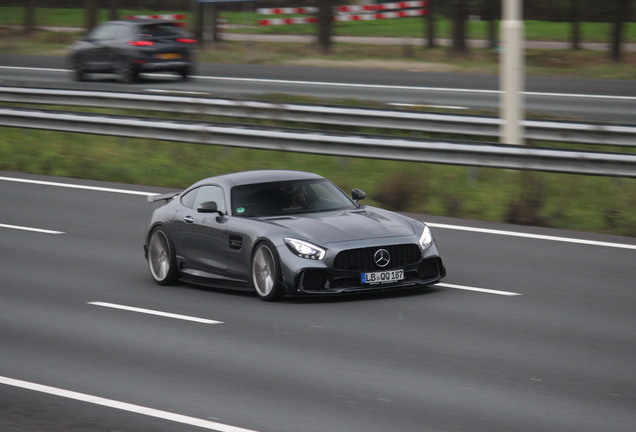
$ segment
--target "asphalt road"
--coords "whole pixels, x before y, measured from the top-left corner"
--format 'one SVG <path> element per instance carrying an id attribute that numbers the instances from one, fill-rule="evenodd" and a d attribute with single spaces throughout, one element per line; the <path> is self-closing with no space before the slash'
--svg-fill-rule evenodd
<path id="1" fill-rule="evenodd" d="M 420 216 L 432 224 L 449 274 L 441 286 L 415 292 L 321 300 L 290 300 L 270 305 L 251 295 L 191 286 L 160 287 L 151 282 L 142 253 L 142 234 L 154 204 L 147 204 L 144 193 L 167 192 L 161 189 L 0 172 L 0 349 L 0 428 L 3 432 L 192 431 L 196 430 L 279 432 L 495 431 L 632 432 L 636 421 L 636 267 L 636 239 L 629 238 Z M 144 309 L 122 310 L 112 305 Z"/>
<path id="2" fill-rule="evenodd" d="M 265 94 L 292 94 L 310 96 L 326 99 L 350 99 L 378 101 L 389 104 L 410 104 L 449 108 L 459 113 L 468 109 L 497 111 L 499 104 L 499 83 L 497 75 L 423 72 L 407 70 L 351 69 L 260 65 L 198 64 L 193 79 L 184 83 L 169 75 L 144 75 L 140 82 L 132 85 L 122 85 L 115 82 L 110 75 L 94 75 L 91 82 L 75 83 L 67 70 L 64 57 L 30 56 L 4 54 L 0 56 L 0 85 L 36 87 L 84 89 L 109 91 L 170 92 L 189 94 L 208 94 L 219 97 L 257 99 Z M 552 115 L 573 120 L 636 124 L 636 81 L 618 80 L 528 77 L 526 81 L 525 104 L 527 110 L 538 115 Z"/>

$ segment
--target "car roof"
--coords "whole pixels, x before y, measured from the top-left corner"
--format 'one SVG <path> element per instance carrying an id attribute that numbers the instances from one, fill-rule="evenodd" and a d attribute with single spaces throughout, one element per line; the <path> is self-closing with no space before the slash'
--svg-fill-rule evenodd
<path id="1" fill-rule="evenodd" d="M 291 170 L 255 170 L 241 172 L 231 173 L 204 179 L 191 186 L 194 187 L 206 184 L 224 184 L 229 187 L 251 184 L 294 180 L 317 179 L 324 179 L 320 175 L 313 173 Z"/>

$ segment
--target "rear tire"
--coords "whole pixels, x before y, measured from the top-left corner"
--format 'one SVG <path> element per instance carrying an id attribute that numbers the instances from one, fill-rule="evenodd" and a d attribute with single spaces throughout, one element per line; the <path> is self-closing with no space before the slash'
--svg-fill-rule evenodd
<path id="1" fill-rule="evenodd" d="M 118 60 L 117 61 L 115 67 L 115 73 L 117 81 L 121 83 L 132 83 L 136 81 L 138 77 L 138 73 L 135 69 L 133 64 L 129 61 L 123 58 Z"/>
<path id="2" fill-rule="evenodd" d="M 284 293 L 281 282 L 280 267 L 278 259 L 274 248 L 271 244 L 263 242 L 257 245 L 252 257 L 252 279 L 253 287 L 256 293 L 262 300 L 269 301 L 274 301 L 280 299 Z"/>
<path id="3" fill-rule="evenodd" d="M 166 230 L 162 227 L 157 227 L 151 233 L 149 237 L 148 244 L 147 259 L 151 275 L 154 281 L 160 285 L 171 285 L 177 282 L 179 275 L 178 271 L 176 267 L 176 262 L 174 250 L 172 243 Z"/>
<path id="4" fill-rule="evenodd" d="M 189 67 L 182 68 L 184 69 L 179 70 L 179 74 L 182 80 L 185 81 L 189 80 L 189 78 L 191 71 Z"/>

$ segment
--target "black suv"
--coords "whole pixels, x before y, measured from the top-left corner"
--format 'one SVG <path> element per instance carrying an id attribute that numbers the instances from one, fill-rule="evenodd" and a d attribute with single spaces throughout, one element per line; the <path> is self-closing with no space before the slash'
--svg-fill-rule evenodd
<path id="1" fill-rule="evenodd" d="M 133 20 L 111 21 L 102 23 L 81 40 L 74 43 L 71 47 L 70 65 L 78 81 L 85 81 L 88 73 L 115 73 L 118 82 L 133 83 L 141 72 L 174 71 L 186 80 L 192 69 L 192 51 L 196 41 L 183 32 L 175 22 L 151 19 L 137 19 Z"/>

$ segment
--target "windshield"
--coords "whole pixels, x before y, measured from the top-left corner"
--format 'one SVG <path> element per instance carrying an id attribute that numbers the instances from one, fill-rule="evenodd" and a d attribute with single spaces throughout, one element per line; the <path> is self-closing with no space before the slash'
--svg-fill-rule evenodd
<path id="1" fill-rule="evenodd" d="M 254 184 L 234 187 L 231 192 L 232 210 L 233 215 L 243 217 L 273 216 L 288 215 L 303 213 L 351 209 L 356 208 L 355 203 L 341 190 L 327 179 L 314 179 L 310 180 L 301 180 Z"/>

